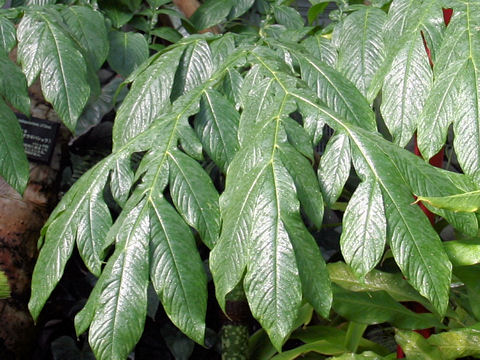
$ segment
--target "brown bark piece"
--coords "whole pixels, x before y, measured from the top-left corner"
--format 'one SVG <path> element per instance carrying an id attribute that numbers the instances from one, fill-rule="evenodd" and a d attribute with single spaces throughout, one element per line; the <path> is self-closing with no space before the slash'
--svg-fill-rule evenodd
<path id="1" fill-rule="evenodd" d="M 30 164 L 30 179 L 23 198 L 0 177 L 0 270 L 4 271 L 8 279 L 11 290 L 11 298 L 0 300 L 0 359 L 31 359 L 31 352 L 36 339 L 34 324 L 27 307 L 30 295 L 31 277 L 37 256 L 37 243 L 41 229 L 57 199 L 57 176 L 59 172 L 61 148 L 60 144 L 66 140 L 58 141 L 50 165 Z M 54 121 L 59 120 L 49 104 L 44 101 L 38 82 L 28 89 L 32 103 L 31 110 L 33 116 Z"/>

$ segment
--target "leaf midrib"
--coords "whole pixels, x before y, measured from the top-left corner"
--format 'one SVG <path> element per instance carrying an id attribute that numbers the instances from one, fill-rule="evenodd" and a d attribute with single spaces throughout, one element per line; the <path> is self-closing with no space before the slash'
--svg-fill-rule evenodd
<path id="1" fill-rule="evenodd" d="M 120 300 L 120 291 L 122 288 L 122 284 L 124 280 L 124 273 L 126 268 L 125 264 L 127 256 L 126 250 L 129 246 L 129 244 L 132 238 L 135 238 L 135 234 L 131 234 L 137 229 L 138 225 L 143 219 L 143 212 L 148 210 L 147 202 L 146 200 L 132 227 L 126 242 L 121 250 L 123 256 L 120 276 L 118 288 L 116 292 L 117 296 L 115 296 L 115 310 L 112 315 L 113 319 L 112 329 L 110 339 L 111 359 L 115 359 L 116 351 L 114 351 L 116 342 L 120 338 L 117 334 L 118 329 L 117 325 L 118 311 L 118 304 Z M 120 323 L 120 328 L 124 328 L 126 324 Z"/>

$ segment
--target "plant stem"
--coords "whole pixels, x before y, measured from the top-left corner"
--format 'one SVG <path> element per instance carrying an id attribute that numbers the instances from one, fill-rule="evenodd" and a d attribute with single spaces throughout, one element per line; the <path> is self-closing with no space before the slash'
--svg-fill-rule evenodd
<path id="1" fill-rule="evenodd" d="M 367 326 L 366 324 L 361 324 L 353 321 L 349 322 L 349 323 L 345 339 L 345 348 L 350 352 L 354 353 L 357 351 L 360 341 Z"/>

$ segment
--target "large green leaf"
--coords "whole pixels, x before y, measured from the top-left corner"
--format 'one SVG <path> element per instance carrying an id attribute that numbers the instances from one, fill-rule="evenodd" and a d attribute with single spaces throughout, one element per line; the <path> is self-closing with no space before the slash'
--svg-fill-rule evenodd
<path id="1" fill-rule="evenodd" d="M 62 15 L 66 24 L 73 35 L 79 42 L 86 53 L 86 57 L 95 70 L 97 70 L 102 66 L 106 59 L 109 52 L 109 45 L 104 18 L 101 13 L 84 6 L 69 6 L 62 11 Z"/>
<path id="2" fill-rule="evenodd" d="M 417 119 L 422 111 L 433 82 L 433 75 L 423 41 L 422 33 L 426 33 L 426 28 L 431 26 L 432 22 L 439 30 L 442 26 L 436 23 L 436 19 L 441 13 L 441 9 L 436 0 L 424 2 L 420 5 L 411 0 L 398 0 L 393 2 L 389 12 L 386 26 L 386 40 L 389 44 L 384 67 L 380 72 L 380 77 L 383 82 L 381 111 L 386 124 L 396 143 L 402 147 L 406 145 L 412 136 L 417 126 Z M 371 85 L 372 89 L 379 85 L 374 79 Z M 371 100 L 375 96 L 376 90 L 372 94 Z M 388 69 L 385 73 L 384 69 Z"/>
<path id="3" fill-rule="evenodd" d="M 170 106 L 170 95 L 175 71 L 179 61 L 183 49 L 181 47 L 168 52 L 163 56 L 157 59 L 144 71 L 139 74 L 135 79 L 128 94 L 122 103 L 117 113 L 113 130 L 114 151 L 126 143 L 131 139 L 143 131 Z"/>
<path id="4" fill-rule="evenodd" d="M 17 42 L 16 37 L 16 31 L 15 27 L 11 21 L 4 17 L 0 17 L 0 50 L 8 54 L 13 48 Z"/>
<path id="5" fill-rule="evenodd" d="M 0 68 L 3 74 L 0 80 L 0 95 L 11 105 L 18 110 L 27 115 L 30 115 L 30 101 L 28 93 L 26 79 L 20 68 L 13 63 L 8 57 L 0 53 Z"/>
<path id="6" fill-rule="evenodd" d="M 201 5 L 189 19 L 197 30 L 203 30 L 210 27 L 218 24 L 227 18 L 234 4 L 233 0 L 226 0 L 222 1 L 212 0 L 207 0 Z"/>
<path id="7" fill-rule="evenodd" d="M 205 327 L 206 299 L 206 277 L 202 262 L 196 250 L 195 242 L 189 228 L 166 200 L 160 197 L 155 193 L 151 203 L 151 213 L 150 217 L 151 225 L 151 258 L 150 262 L 152 282 L 168 315 L 172 321 L 190 337 L 199 343 L 203 342 Z"/>
<path id="8" fill-rule="evenodd" d="M 90 326 L 90 343 L 98 358 L 124 358 L 137 342 L 143 328 L 146 312 L 148 279 L 152 281 L 167 314 L 182 331 L 199 343 L 203 343 L 206 305 L 206 276 L 191 233 L 181 216 L 197 229 L 205 242 L 212 246 L 218 236 L 219 224 L 218 195 L 209 178 L 199 164 L 176 148 L 181 135 L 180 129 L 188 127 L 187 118 L 198 111 L 201 97 L 207 87 L 220 81 L 227 66 L 236 62 L 243 54 L 239 52 L 226 59 L 224 68 L 220 69 L 205 83 L 175 101 L 169 114 L 152 123 L 148 130 L 135 136 L 78 181 L 52 214 L 43 231 L 45 244 L 40 256 L 45 256 L 49 243 L 62 243 L 62 251 L 71 251 L 70 237 L 56 238 L 52 230 L 56 222 L 61 221 L 60 229 L 68 234 L 70 223 L 65 221 L 82 221 L 74 215 L 84 214 L 81 210 L 99 190 L 104 188 L 109 172 L 115 174 L 110 179 L 112 189 L 121 195 L 123 208 L 106 235 L 101 247 L 102 252 L 114 245 L 115 250 L 109 259 L 85 307 L 75 318 L 76 331 L 80 334 Z M 49 293 L 41 284 L 35 283 L 32 301 L 32 313 L 40 310 Z M 136 152 L 145 152 L 133 179 L 129 168 L 130 156 Z M 169 193 L 180 214 L 161 195 L 170 182 Z M 69 253 L 58 255 L 59 262 L 55 264 L 62 272 Z M 36 271 L 44 271 L 49 264 L 39 264 Z M 120 175 L 130 173 L 125 181 Z M 127 322 L 133 324 L 130 328 L 123 326 Z M 97 226 L 98 222 L 91 221 L 92 225 Z"/>
<path id="9" fill-rule="evenodd" d="M 398 177 L 403 176 L 398 171 L 390 157 L 387 162 L 377 162 L 374 168 L 371 167 L 381 187 L 383 196 L 387 223 L 387 238 L 396 261 L 403 273 L 416 289 L 430 300 L 440 313 L 444 313 L 448 302 L 448 298 L 451 269 L 450 263 L 441 245 L 440 239 L 419 207 L 411 205 L 413 197 L 409 188 L 409 184 L 398 183 Z M 380 158 L 384 152 L 378 152 L 377 142 L 365 138 L 362 145 L 368 146 L 366 161 Z"/>
<path id="10" fill-rule="evenodd" d="M 385 48 L 383 34 L 382 30 L 387 17 L 384 11 L 377 8 L 371 7 L 366 7 L 353 13 L 345 19 L 340 29 L 338 49 L 338 54 L 337 69 L 345 75 L 349 80 L 353 82 L 363 95 L 367 97 L 367 91 L 374 76 L 384 61 L 385 55 Z"/>
<path id="11" fill-rule="evenodd" d="M 2 154 L 0 162 L 0 174 L 18 193 L 23 193 L 27 185 L 29 174 L 29 165 L 23 147 L 23 140 L 22 131 L 15 115 L 0 97 L 0 150 Z"/>
<path id="12" fill-rule="evenodd" d="M 103 280 L 101 284 L 103 288 L 100 293 L 96 311 L 91 324 L 89 334 L 89 342 L 97 359 L 121 359 L 126 358 L 142 335 L 147 309 L 147 291 L 149 276 L 149 231 L 150 227 L 149 208 L 145 198 L 131 211 L 118 229 L 116 236 L 116 250 L 102 274 Z"/>
<path id="13" fill-rule="evenodd" d="M 217 240 L 220 227 L 220 214 L 218 206 L 218 194 L 213 185 L 212 181 L 206 174 L 198 163 L 183 153 L 176 151 L 169 153 L 170 185 L 170 191 L 174 204 L 187 223 L 198 231 L 203 241 L 208 247 L 213 248 Z"/>
<path id="14" fill-rule="evenodd" d="M 181 95 L 199 85 L 211 75 L 214 69 L 213 66 L 212 56 L 210 48 L 205 40 L 200 39 L 185 49 L 176 72 L 171 96 L 173 101 Z"/>
<path id="15" fill-rule="evenodd" d="M 148 58 L 148 45 L 144 37 L 139 33 L 116 31 L 111 31 L 108 36 L 109 40 L 109 51 L 107 60 L 112 69 L 121 75 L 126 78 L 133 71 L 143 62 Z"/>
<path id="16" fill-rule="evenodd" d="M 387 226 L 385 217 L 382 193 L 379 184 L 368 180 L 361 183 L 357 188 L 349 202 L 343 218 L 343 224 L 344 230 L 341 235 L 340 242 L 341 250 L 345 260 L 357 274 L 363 277 L 377 265 L 383 256 L 383 251 L 386 241 Z"/>
<path id="17" fill-rule="evenodd" d="M 90 91 L 87 81 L 87 68 L 84 58 L 74 42 L 65 32 L 60 22 L 59 15 L 51 9 L 41 10 L 36 9 L 26 13 L 19 24 L 18 31 L 18 57 L 22 65 L 23 70 L 27 77 L 28 85 L 32 84 L 39 73 L 43 93 L 46 100 L 52 104 L 55 110 L 68 128 L 73 132 L 78 118 L 81 114 L 89 97 Z"/>
<path id="18" fill-rule="evenodd" d="M 294 250 L 288 233 L 287 226 L 282 219 L 282 208 L 290 207 L 289 199 L 284 198 L 293 195 L 293 181 L 281 165 L 274 162 L 269 166 L 265 166 L 259 175 L 263 178 L 261 194 L 255 201 L 258 209 L 253 221 L 251 232 L 251 237 L 248 241 L 249 252 L 247 270 L 244 283 L 245 290 L 252 313 L 259 321 L 266 330 L 276 348 L 280 349 L 284 340 L 292 329 L 301 300 L 301 288 Z M 264 295 L 261 297 L 255 296 L 260 293 Z"/>
<path id="19" fill-rule="evenodd" d="M 448 127 L 453 122 L 455 135 L 454 144 L 456 154 L 459 162 L 464 172 L 474 177 L 478 183 L 478 171 L 480 159 L 480 149 L 478 145 L 479 132 L 478 130 L 480 107 L 477 96 L 479 89 L 477 64 L 480 58 L 478 37 L 480 20 L 478 3 L 473 1 L 467 1 L 460 4 L 455 4 L 454 16 L 445 33 L 445 38 L 439 51 L 438 61 L 434 68 L 435 74 L 435 83 L 425 106 L 425 110 L 420 121 L 418 143 L 423 155 L 428 158 L 434 155 L 445 143 Z"/>
<path id="20" fill-rule="evenodd" d="M 105 232 L 109 226 L 106 206 L 100 202 L 102 192 L 112 165 L 110 158 L 99 163 L 78 180 L 66 196 L 65 195 L 45 225 L 42 233 L 45 238 L 32 277 L 32 296 L 29 303 L 29 308 L 35 320 L 46 301 L 62 276 L 67 261 L 71 255 L 76 241 L 82 250 L 81 255 L 85 262 L 89 264 L 90 269 L 98 273 L 100 269 L 102 253 L 104 248 Z M 80 224 L 88 227 L 78 230 L 76 226 Z M 98 219 L 95 214 L 102 215 Z"/>

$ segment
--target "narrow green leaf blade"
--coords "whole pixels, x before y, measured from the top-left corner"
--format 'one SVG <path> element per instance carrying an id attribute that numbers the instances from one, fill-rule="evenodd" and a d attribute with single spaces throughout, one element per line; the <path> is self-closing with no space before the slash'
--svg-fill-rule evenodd
<path id="1" fill-rule="evenodd" d="M 117 236 L 117 247 L 114 254 L 109 260 L 104 272 L 103 288 L 100 295 L 96 311 L 90 327 L 89 336 L 89 342 L 98 360 L 117 359 L 122 359 L 126 358 L 140 338 L 143 331 L 147 308 L 147 292 L 149 277 L 149 231 L 150 223 L 148 202 L 144 199 L 131 211 L 120 226 Z"/>
<path id="2" fill-rule="evenodd" d="M 127 96 L 123 101 L 116 115 L 113 131 L 114 150 L 119 148 L 131 139 L 143 131 L 169 107 L 170 101 L 171 88 L 173 84 L 174 74 L 180 59 L 183 49 L 178 48 L 170 51 L 159 58 L 144 71 L 136 77 Z"/>
<path id="3" fill-rule="evenodd" d="M 333 294 L 332 293 L 330 280 L 323 257 L 314 239 L 302 223 L 301 218 L 297 215 L 291 215 L 288 219 L 286 214 L 283 218 L 284 223 L 291 240 L 294 249 L 302 287 L 302 292 L 305 298 L 322 317 L 328 318 L 331 310 Z"/>
<path id="4" fill-rule="evenodd" d="M 71 255 L 76 241 L 81 242 L 87 241 L 88 232 L 81 232 L 78 238 L 78 223 L 89 224 L 91 233 L 97 233 L 96 225 L 100 226 L 98 234 L 103 234 L 104 220 L 97 220 L 92 223 L 88 222 L 89 213 L 85 209 L 96 206 L 89 203 L 93 200 L 97 201 L 98 197 L 102 192 L 110 170 L 110 164 L 108 158 L 98 164 L 81 177 L 64 197 L 52 214 L 42 230 L 45 238 L 32 277 L 32 293 L 29 305 L 29 309 L 33 318 L 37 318 L 46 301 L 62 276 L 66 263 Z M 97 247 L 91 248 L 86 245 L 85 249 L 93 252 L 101 250 Z M 85 258 L 89 257 L 85 254 L 81 254 Z"/>
<path id="5" fill-rule="evenodd" d="M 319 184 L 311 165 L 306 158 L 296 151 L 292 147 L 287 144 L 282 144 L 278 149 L 280 158 L 283 164 L 293 179 L 295 186 L 298 198 L 302 207 L 302 209 L 309 219 L 317 228 L 321 228 L 323 217 L 323 200 Z"/>
<path id="6" fill-rule="evenodd" d="M 420 33 L 416 37 L 412 37 L 397 54 L 387 75 L 382 90 L 382 100 L 381 111 L 386 124 L 395 142 L 400 146 L 405 146 L 411 138 L 416 128 L 417 123 L 417 119 L 420 115 L 433 82 L 433 76 Z"/>
<path id="7" fill-rule="evenodd" d="M 419 207 L 410 205 L 412 203 L 403 197 L 389 193 L 384 189 L 385 212 L 387 217 L 387 232 L 391 249 L 397 263 L 409 282 L 424 296 L 430 300 L 440 314 L 444 314 L 448 305 L 449 291 L 449 285 L 451 278 L 451 264 L 442 247 L 439 237 L 430 225 L 428 220 L 422 213 Z"/>
<path id="8" fill-rule="evenodd" d="M 86 104 L 90 94 L 90 88 L 87 82 L 87 70 L 85 61 L 81 53 L 77 50 L 73 41 L 66 35 L 64 30 L 56 23 L 56 19 L 50 13 L 44 13 L 41 18 L 45 23 L 45 30 L 41 45 L 41 51 L 40 55 L 42 59 L 40 79 L 44 96 L 47 101 L 51 103 L 61 119 L 72 132 L 75 130 L 76 123 Z"/>
<path id="9" fill-rule="evenodd" d="M 151 201 L 151 238 L 150 242 L 151 252 L 150 272 L 153 286 L 158 294 L 167 314 L 174 324 L 188 336 L 198 343 L 203 344 L 205 329 L 205 316 L 207 304 L 206 277 L 203 265 L 195 245 L 195 241 L 189 228 L 167 201 L 155 193 Z"/>
<path id="10" fill-rule="evenodd" d="M 30 115 L 30 99 L 28 93 L 26 79 L 20 68 L 16 65 L 6 56 L 0 53 L 0 68 L 3 74 L 0 80 L 0 93 L 9 104 L 15 108 L 28 116 Z"/>
<path id="11" fill-rule="evenodd" d="M 185 49 L 176 72 L 171 96 L 172 101 L 191 90 L 202 83 L 211 76 L 214 70 L 212 56 L 210 48 L 206 41 L 202 39 L 200 39 L 191 44 Z"/>
<path id="12" fill-rule="evenodd" d="M 77 224 L 77 232 L 76 236 L 78 249 L 86 266 L 95 276 L 100 276 L 103 257 L 104 244 L 107 234 L 112 224 L 110 212 L 107 205 L 104 201 L 102 193 L 95 193 L 90 195 L 82 211 L 86 214 L 80 218 Z"/>
<path id="13" fill-rule="evenodd" d="M 131 188 L 134 182 L 134 175 L 133 171 L 131 167 L 131 160 L 130 156 L 120 156 L 115 162 L 114 168 L 111 174 L 110 189 L 113 197 L 118 204 L 123 208 L 126 203 L 130 193 Z"/>
<path id="14" fill-rule="evenodd" d="M 377 265 L 381 259 L 383 254 L 386 241 L 386 221 L 382 195 L 380 187 L 376 182 L 367 180 L 359 185 L 354 193 L 347 206 L 343 219 L 343 229 L 340 240 L 341 250 L 345 260 L 359 276 L 363 277 Z"/>
<path id="15" fill-rule="evenodd" d="M 442 209 L 446 209 L 451 211 L 470 212 L 476 212 L 480 207 L 480 190 L 469 192 L 454 195 L 441 197 L 418 196 L 417 201 L 425 202 L 435 207 Z"/>
<path id="16" fill-rule="evenodd" d="M 46 27 L 45 23 L 41 21 L 30 12 L 26 12 L 19 24 L 17 29 L 18 47 L 17 56 L 27 79 L 27 83 L 29 86 L 34 82 L 41 70 L 43 58 L 42 51 L 43 51 L 42 44 L 42 40 L 46 31 Z"/>
<path id="17" fill-rule="evenodd" d="M 282 118 L 282 124 L 287 136 L 289 143 L 300 153 L 307 158 L 312 162 L 314 161 L 313 156 L 313 145 L 310 137 L 304 128 L 295 120 L 289 116 Z"/>
<path id="18" fill-rule="evenodd" d="M 193 227 L 199 232 L 202 239 L 209 248 L 213 248 L 217 241 L 220 229 L 220 219 L 219 200 L 218 193 L 214 187 L 210 178 L 196 161 L 192 159 L 183 153 L 176 151 L 169 154 L 170 182 L 170 192 L 176 208 L 188 224 Z"/>
<path id="19" fill-rule="evenodd" d="M 348 79 L 353 82 L 363 95 L 367 96 L 368 89 L 373 78 L 376 73 L 385 59 L 385 47 L 383 35 L 383 27 L 387 18 L 385 12 L 377 8 L 371 7 L 365 7 L 360 10 L 354 12 L 344 20 L 339 37 L 338 57 L 337 68 Z"/>
<path id="20" fill-rule="evenodd" d="M 89 296 L 87 301 L 82 310 L 78 312 L 75 316 L 74 321 L 75 330 L 78 337 L 85 332 L 89 327 L 91 323 L 96 312 L 99 299 L 101 292 L 103 288 L 103 284 L 105 276 L 98 279 L 94 287 Z"/>
<path id="21" fill-rule="evenodd" d="M 334 287 L 334 298 L 333 307 L 337 313 L 350 320 L 365 324 L 376 324 L 388 322 L 397 327 L 407 329 L 421 329 L 436 326 L 442 326 L 438 319 L 432 314 L 428 313 L 418 314 L 413 312 L 394 300 L 386 293 L 382 291 L 366 293 L 362 292 L 351 292 L 338 287 Z"/>
<path id="22" fill-rule="evenodd" d="M 202 97 L 200 104 L 200 110 L 195 119 L 195 128 L 197 133 L 201 140 L 206 152 L 210 157 L 220 168 L 225 174 L 228 165 L 232 160 L 239 147 L 238 142 L 237 135 L 239 119 L 239 115 L 232 104 L 218 92 L 214 90 L 207 90 Z"/>
<path id="23" fill-rule="evenodd" d="M 391 297 L 397 301 L 414 301 L 423 304 L 428 308 L 428 302 L 414 290 L 402 276 L 399 272 L 394 274 L 380 271 L 375 269 L 369 272 L 361 281 L 355 274 L 349 266 L 342 262 L 330 263 L 327 266 L 331 280 L 335 283 L 348 290 L 356 292 L 386 291 Z"/>
<path id="24" fill-rule="evenodd" d="M 148 45 L 144 37 L 139 33 L 116 31 L 111 31 L 108 36 L 110 48 L 107 59 L 110 67 L 125 78 L 143 62 L 148 58 Z"/>
<path id="25" fill-rule="evenodd" d="M 336 47 L 333 45 L 331 40 L 324 37 L 319 34 L 315 34 L 317 35 L 310 36 L 303 40 L 301 44 L 304 45 L 306 51 L 307 51 L 331 67 L 335 68 L 337 62 L 338 54 Z"/>
<path id="26" fill-rule="evenodd" d="M 14 114 L 0 97 L 0 151 L 2 155 L 0 162 L 0 175 L 17 191 L 22 194 L 27 185 L 29 174 L 29 164 L 23 148 L 23 134 L 17 119 Z"/>
<path id="27" fill-rule="evenodd" d="M 0 17 L 0 50 L 8 54 L 13 48 L 17 44 L 16 34 L 16 30 L 14 24 L 5 17 Z"/>
<path id="28" fill-rule="evenodd" d="M 215 284 L 216 299 L 225 312 L 225 296 L 232 291 L 242 278 L 247 264 L 247 246 L 253 227 L 253 215 L 257 210 L 257 204 L 256 199 L 261 195 L 263 187 L 263 167 L 261 166 L 250 171 L 234 189 L 227 187 L 221 198 L 221 210 L 223 223 L 219 241 L 210 254 L 210 267 Z M 229 173 L 234 170 L 230 170 L 234 166 L 232 162 Z M 234 179 L 229 177 L 227 172 L 227 179 Z"/>
<path id="29" fill-rule="evenodd" d="M 374 118 L 374 114 L 366 100 L 357 88 L 339 72 L 322 62 L 310 57 L 303 56 L 299 59 L 301 70 L 301 78 L 306 81 L 310 88 L 314 90 L 319 98 L 323 101 L 333 110 L 342 116 L 347 120 L 363 128 L 374 131 L 376 130 L 376 123 Z"/>
<path id="30" fill-rule="evenodd" d="M 350 144 L 348 136 L 344 134 L 335 134 L 329 141 L 323 155 L 320 160 L 318 171 L 318 176 L 324 199 L 329 206 L 333 205 L 340 195 L 350 173 L 351 163 L 351 155 Z"/>
<path id="31" fill-rule="evenodd" d="M 281 164 L 275 162 L 266 166 L 263 173 L 264 181 L 262 195 L 256 199 L 259 211 L 255 214 L 252 226 L 252 236 L 249 242 L 249 257 L 247 271 L 244 282 L 245 291 L 253 316 L 258 319 L 262 326 L 267 332 L 274 346 L 279 350 L 292 329 L 301 300 L 302 294 L 295 254 L 287 229 L 281 217 L 282 208 L 290 206 L 283 194 L 294 191 L 293 181 Z"/>

